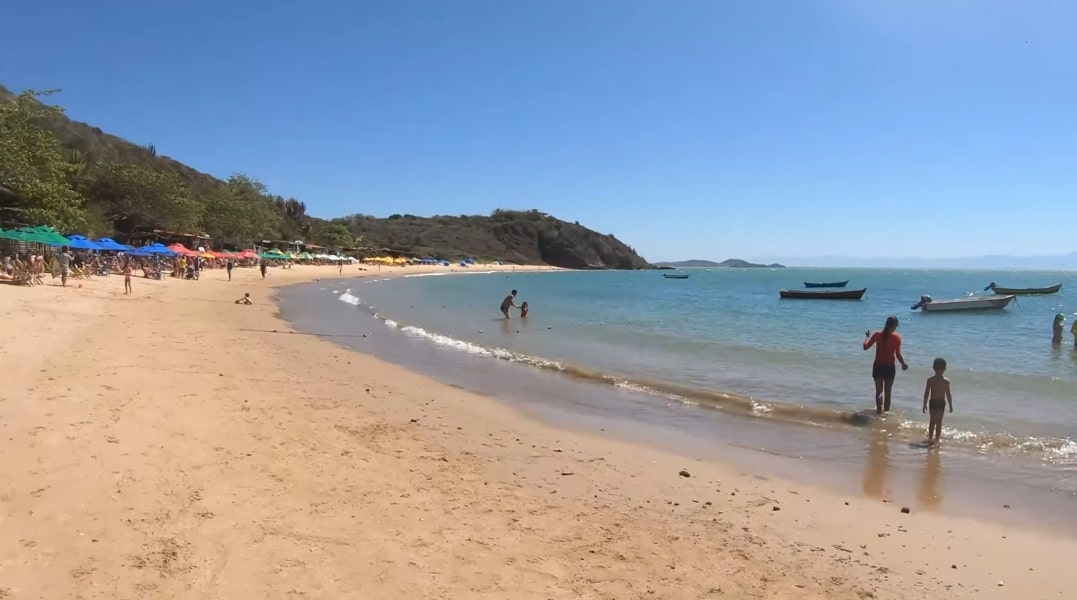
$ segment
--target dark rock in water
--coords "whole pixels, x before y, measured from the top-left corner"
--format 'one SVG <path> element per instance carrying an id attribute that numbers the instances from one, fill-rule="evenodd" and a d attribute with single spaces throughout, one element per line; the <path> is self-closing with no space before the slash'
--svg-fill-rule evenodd
<path id="1" fill-rule="evenodd" d="M 688 478 L 692 476 L 691 475 L 687 470 L 682 469 L 678 474 L 682 477 Z"/>

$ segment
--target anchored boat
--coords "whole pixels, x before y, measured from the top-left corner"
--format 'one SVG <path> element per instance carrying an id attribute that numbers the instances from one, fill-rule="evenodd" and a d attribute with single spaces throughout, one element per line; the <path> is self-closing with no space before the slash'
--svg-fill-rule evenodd
<path id="1" fill-rule="evenodd" d="M 860 300 L 866 292 L 866 288 L 854 290 L 798 290 L 784 289 L 780 290 L 780 297 L 784 299 L 808 299 L 831 300 Z"/>
<path id="2" fill-rule="evenodd" d="M 962 312 L 973 311 L 1002 310 L 1014 300 L 1015 296 L 1011 295 L 981 296 L 975 296 L 946 300 L 935 301 L 928 295 L 923 295 L 919 302 L 911 307 L 912 310 L 921 310 L 925 312 Z"/>
<path id="3" fill-rule="evenodd" d="M 845 280 L 840 282 L 804 282 L 804 288 L 845 288 L 849 281 Z"/>
<path id="4" fill-rule="evenodd" d="M 691 275 L 687 273 L 663 273 L 663 277 L 667 279 L 688 279 Z"/>
<path id="5" fill-rule="evenodd" d="M 983 291 L 992 291 L 998 295 L 1044 295 L 1058 293 L 1062 287 L 1061 283 L 1051 286 L 1040 288 L 1011 288 L 999 287 L 992 281 Z"/>

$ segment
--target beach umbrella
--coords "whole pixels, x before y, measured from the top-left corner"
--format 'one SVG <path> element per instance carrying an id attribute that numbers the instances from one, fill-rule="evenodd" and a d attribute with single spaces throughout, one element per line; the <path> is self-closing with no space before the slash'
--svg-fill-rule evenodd
<path id="1" fill-rule="evenodd" d="M 85 250 L 100 251 L 104 249 L 99 245 L 91 241 L 84 236 L 78 235 L 71 235 L 67 237 L 70 241 L 67 245 L 73 249 Z"/>
<path id="2" fill-rule="evenodd" d="M 168 256 L 173 256 L 178 254 L 162 244 L 155 242 L 155 243 L 139 248 L 139 250 L 147 253 Z"/>
<path id="3" fill-rule="evenodd" d="M 129 248 L 116 242 L 112 238 L 99 238 L 93 241 L 104 250 L 107 251 L 129 251 Z"/>
<path id="4" fill-rule="evenodd" d="M 69 239 L 59 234 L 54 228 L 48 226 L 40 226 L 36 227 L 26 227 L 16 230 L 26 235 L 23 241 L 34 242 L 54 246 L 62 246 L 71 244 Z"/>
<path id="5" fill-rule="evenodd" d="M 6 239 L 16 241 L 27 241 L 25 233 L 14 230 L 4 230 L 0 229 L 0 239 Z"/>

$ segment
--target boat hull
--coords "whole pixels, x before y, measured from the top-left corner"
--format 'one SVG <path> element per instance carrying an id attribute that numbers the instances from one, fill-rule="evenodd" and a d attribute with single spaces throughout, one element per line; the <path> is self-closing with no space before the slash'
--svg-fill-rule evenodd
<path id="1" fill-rule="evenodd" d="M 690 276 L 690 274 L 663 274 L 663 277 L 667 279 L 688 279 Z"/>
<path id="2" fill-rule="evenodd" d="M 1058 293 L 1062 287 L 1062 283 L 1043 288 L 1010 288 L 994 287 L 990 289 L 997 295 L 1046 295 Z"/>
<path id="3" fill-rule="evenodd" d="M 1006 308 L 1013 300 L 1015 296 L 1009 295 L 1005 296 L 963 298 L 931 302 L 923 305 L 921 309 L 924 312 L 964 312 L 998 310 Z"/>
<path id="4" fill-rule="evenodd" d="M 838 282 L 804 282 L 804 288 L 844 288 L 848 284 L 848 280 Z"/>
<path id="5" fill-rule="evenodd" d="M 780 290 L 779 294 L 782 299 L 845 300 L 860 300 L 866 292 L 866 288 L 854 290 L 842 290 L 838 291 L 830 290 L 792 290 L 786 289 Z"/>

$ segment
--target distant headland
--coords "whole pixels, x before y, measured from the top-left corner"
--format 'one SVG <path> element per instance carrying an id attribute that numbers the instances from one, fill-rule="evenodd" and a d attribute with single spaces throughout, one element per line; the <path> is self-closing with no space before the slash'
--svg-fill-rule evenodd
<path id="1" fill-rule="evenodd" d="M 761 264 L 753 263 L 740 259 L 730 259 L 720 262 L 696 259 L 690 260 L 670 262 L 658 262 L 653 264 L 660 268 L 688 268 L 699 267 L 722 268 L 785 268 L 784 265 L 775 263 L 771 264 Z"/>

